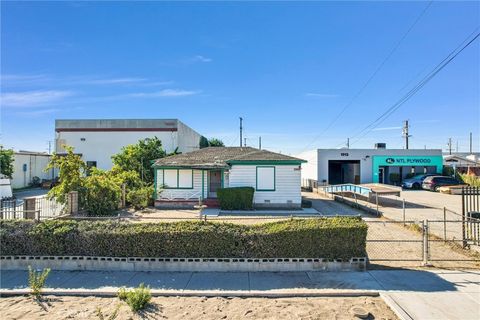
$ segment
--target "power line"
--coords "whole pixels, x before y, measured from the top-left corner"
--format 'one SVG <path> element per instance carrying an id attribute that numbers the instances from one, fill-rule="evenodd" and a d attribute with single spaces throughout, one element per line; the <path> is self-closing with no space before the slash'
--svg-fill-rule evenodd
<path id="1" fill-rule="evenodd" d="M 307 149 L 336 123 L 344 113 L 363 92 L 382 68 L 385 64 L 399 47 L 404 40 L 424 15 L 433 2 L 433 0 L 431 0 L 416 19 L 388 54 L 378 66 L 374 72 L 370 76 L 360 89 L 349 101 L 341 110 L 322 132 L 313 139 L 303 150 L 304 151 Z"/>
<path id="2" fill-rule="evenodd" d="M 399 108 L 419 91 L 432 79 L 444 68 L 460 54 L 464 50 L 476 40 L 480 35 L 478 32 L 471 40 L 467 40 L 478 31 L 478 26 L 473 32 L 458 46 L 445 58 L 441 62 L 435 66 L 433 70 L 428 74 L 408 92 L 401 98 L 378 117 L 372 122 L 361 130 L 358 134 L 354 135 L 355 137 L 361 135 L 361 136 L 351 144 L 358 142 L 370 132 L 384 121 Z M 361 134 L 364 132 L 366 132 L 362 135 Z M 465 44 L 463 43 L 468 42 Z"/>

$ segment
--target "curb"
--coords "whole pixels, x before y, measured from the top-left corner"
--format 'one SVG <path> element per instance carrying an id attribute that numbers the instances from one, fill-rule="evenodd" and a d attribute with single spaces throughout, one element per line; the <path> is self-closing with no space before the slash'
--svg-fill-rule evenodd
<path id="1" fill-rule="evenodd" d="M 377 291 L 349 291 L 337 292 L 333 291 L 315 292 L 278 292 L 256 291 L 177 291 L 173 290 L 169 291 L 157 290 L 151 290 L 151 296 L 174 297 L 238 297 L 247 298 L 251 297 L 274 298 L 314 297 L 363 297 L 367 296 L 372 297 L 377 297 L 382 295 Z M 117 297 L 117 291 L 85 290 L 52 290 L 46 289 L 42 291 L 42 295 L 67 296 L 86 296 L 109 297 Z M 5 297 L 29 295 L 31 290 L 22 289 L 14 290 L 4 290 L 0 289 L 0 297 Z"/>
<path id="2" fill-rule="evenodd" d="M 394 299 L 387 294 L 385 293 L 380 293 L 380 296 L 383 300 L 397 316 L 400 320 L 414 320 Z"/>

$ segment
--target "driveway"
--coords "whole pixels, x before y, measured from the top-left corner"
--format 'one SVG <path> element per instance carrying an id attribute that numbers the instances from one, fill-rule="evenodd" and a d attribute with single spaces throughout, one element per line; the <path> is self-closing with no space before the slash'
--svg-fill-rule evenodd
<path id="1" fill-rule="evenodd" d="M 31 189 L 25 189 L 18 191 L 14 191 L 13 194 L 18 200 L 23 200 L 24 198 L 33 197 L 39 197 L 43 196 L 47 194 L 49 190 L 47 189 L 37 188 L 33 188 Z"/>

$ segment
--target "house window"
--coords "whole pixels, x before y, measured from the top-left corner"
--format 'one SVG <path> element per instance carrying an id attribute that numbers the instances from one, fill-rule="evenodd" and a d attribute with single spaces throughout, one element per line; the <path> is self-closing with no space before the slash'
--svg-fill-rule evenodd
<path id="1" fill-rule="evenodd" d="M 271 166 L 264 166 L 260 167 L 256 167 L 256 190 L 259 191 L 275 191 L 275 167 Z"/>
<path id="2" fill-rule="evenodd" d="M 91 170 L 93 167 L 97 167 L 97 161 L 86 161 L 87 170 L 86 171 L 87 176 L 89 176 L 91 172 Z"/>
<path id="3" fill-rule="evenodd" d="M 165 188 L 170 189 L 193 189 L 193 170 L 189 169 L 164 169 L 163 172 L 163 184 Z"/>

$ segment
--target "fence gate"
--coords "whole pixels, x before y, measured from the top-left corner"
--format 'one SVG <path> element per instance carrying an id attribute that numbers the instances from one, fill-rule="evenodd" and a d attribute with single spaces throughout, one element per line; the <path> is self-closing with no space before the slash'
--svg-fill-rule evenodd
<path id="1" fill-rule="evenodd" d="M 462 233 L 463 239 L 462 246 L 465 247 L 470 244 L 480 245 L 480 187 L 462 187 Z"/>

